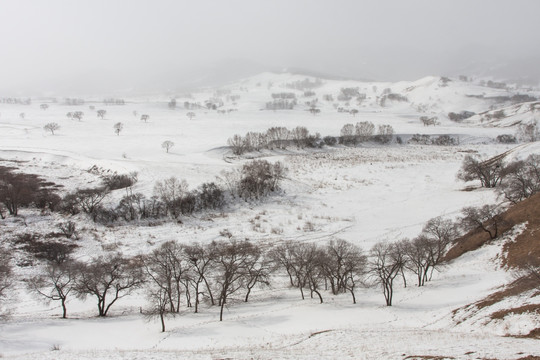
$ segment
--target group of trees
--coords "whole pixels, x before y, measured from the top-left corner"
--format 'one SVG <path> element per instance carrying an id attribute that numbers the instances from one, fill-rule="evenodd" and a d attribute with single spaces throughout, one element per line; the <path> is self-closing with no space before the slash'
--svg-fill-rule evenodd
<path id="1" fill-rule="evenodd" d="M 60 212 L 71 215 L 82 213 L 88 214 L 93 221 L 106 224 L 121 221 L 134 221 L 144 219 L 172 218 L 177 220 L 183 215 L 190 215 L 197 211 L 221 209 L 227 201 L 236 197 L 246 200 L 260 199 L 279 189 L 279 185 L 286 173 L 286 169 L 281 162 L 271 163 L 265 160 L 255 160 L 244 164 L 242 168 L 222 172 L 221 183 L 209 182 L 201 184 L 198 189 L 190 190 L 186 181 L 174 177 L 156 182 L 152 196 L 148 198 L 143 193 L 132 193 L 132 187 L 137 181 L 137 174 L 123 175 L 114 174 L 104 177 L 102 186 L 94 188 L 78 189 L 61 197 L 54 191 L 53 184 L 45 182 L 36 175 L 16 173 L 10 168 L 0 167 L 0 214 L 3 219 L 9 214 L 17 217 L 20 207 L 36 207 L 43 210 Z M 107 199 L 112 190 L 125 189 L 126 195 L 115 205 L 111 206 Z"/>
<path id="2" fill-rule="evenodd" d="M 125 105 L 125 100 L 120 98 L 116 99 L 117 98 L 106 98 L 104 99 L 103 100 L 103 104 L 108 105 Z"/>
<path id="3" fill-rule="evenodd" d="M 228 144 L 235 155 L 241 155 L 246 152 L 259 151 L 262 149 L 285 149 L 289 146 L 294 144 L 297 148 L 314 147 L 321 147 L 321 141 L 319 133 L 314 135 L 310 134 L 308 128 L 299 126 L 291 130 L 284 127 L 272 127 L 263 133 L 253 132 L 249 132 L 243 137 L 237 134 L 228 139 Z"/>
<path id="4" fill-rule="evenodd" d="M 438 145 L 442 146 L 457 145 L 459 141 L 459 138 L 448 135 L 441 135 L 434 137 L 429 136 L 431 135 L 421 134 L 414 134 L 408 141 L 409 144 L 426 145 Z"/>
<path id="5" fill-rule="evenodd" d="M 46 182 L 38 176 L 33 174 L 28 174 L 13 172 L 16 169 L 0 166 L 0 218 L 6 218 L 6 210 L 10 215 L 17 216 L 20 208 L 23 207 L 35 206 L 42 210 L 54 208 L 60 201 L 60 197 L 56 195 L 53 189 L 54 184 Z"/>
<path id="6" fill-rule="evenodd" d="M 303 79 L 305 80 L 300 80 L 294 81 L 290 83 L 285 84 L 285 87 L 301 91 L 312 89 L 322 86 L 323 84 L 322 80 L 317 78 L 312 81 L 311 79 L 307 78 Z"/>
<path id="7" fill-rule="evenodd" d="M 74 112 L 69 112 L 65 115 L 70 119 L 73 120 L 75 119 L 79 121 L 81 121 L 84 115 L 85 114 L 81 111 L 76 111 Z"/>
<path id="8" fill-rule="evenodd" d="M 391 142 L 394 134 L 393 126 L 387 125 L 379 125 L 377 134 L 375 134 L 375 125 L 370 122 L 367 121 L 363 122 L 359 122 L 355 125 L 351 124 L 347 124 L 342 127 L 339 137 L 326 136 L 321 139 L 320 133 L 311 134 L 306 127 L 299 126 L 291 130 L 284 127 L 272 127 L 263 133 L 255 132 L 248 132 L 244 137 L 237 134 L 228 139 L 228 144 L 235 155 L 241 155 L 247 152 L 258 151 L 265 149 L 285 149 L 293 145 L 300 149 L 307 148 L 319 148 L 325 145 L 332 146 L 338 143 L 346 145 L 356 145 L 359 143 L 372 140 L 384 144 Z"/>
<path id="9" fill-rule="evenodd" d="M 460 122 L 471 117 L 476 114 L 473 112 L 467 111 L 463 111 L 459 113 L 452 112 L 448 113 L 448 118 L 453 121 L 458 122 Z"/>
<path id="10" fill-rule="evenodd" d="M 535 154 L 531 154 L 526 159 L 514 161 L 507 164 L 504 163 L 504 156 L 498 156 L 484 161 L 474 156 L 468 155 L 464 158 L 461 169 L 457 175 L 458 179 L 465 181 L 479 180 L 482 187 L 491 188 L 497 187 L 499 192 L 510 202 L 516 203 L 531 196 L 540 191 L 540 155 Z"/>
<path id="11" fill-rule="evenodd" d="M 167 218 L 179 220 L 181 216 L 187 216 L 199 211 L 222 209 L 228 200 L 237 197 L 247 200 L 262 198 L 279 189 L 279 184 L 285 175 L 286 170 L 282 163 L 278 162 L 272 164 L 264 160 L 256 160 L 244 164 L 242 168 L 223 172 L 221 180 L 223 186 L 212 182 L 202 183 L 198 189 L 190 190 L 187 182 L 174 177 L 156 182 L 154 188 L 152 197 L 147 197 L 141 193 L 133 193 L 132 186 L 136 181 L 136 176 L 116 175 L 115 180 L 105 181 L 103 186 L 96 188 L 80 189 L 68 194 L 56 205 L 55 210 L 72 215 L 83 212 L 89 215 L 93 221 L 106 224 L 122 221 L 134 221 Z M 125 188 L 126 194 L 116 205 L 108 204 L 106 200 L 112 190 Z"/>
<path id="12" fill-rule="evenodd" d="M 385 301 L 387 306 L 391 306 L 394 292 L 394 282 L 397 276 L 402 276 L 404 286 L 407 286 L 405 271 L 414 274 L 417 280 L 417 286 L 424 286 L 427 281 L 431 280 L 433 271 L 438 269 L 443 263 L 444 255 L 451 244 L 457 236 L 458 230 L 457 225 L 450 220 L 437 217 L 428 221 L 419 235 L 413 239 L 405 239 L 395 242 L 380 242 L 374 245 L 370 252 L 368 269 L 370 277 L 382 288 Z"/>
<path id="13" fill-rule="evenodd" d="M 420 119 L 424 126 L 434 126 L 440 124 L 438 123 L 438 119 L 437 117 L 421 116 Z"/>
<path id="14" fill-rule="evenodd" d="M 30 105 L 32 102 L 31 98 L 19 98 L 5 97 L 1 97 L 0 99 L 0 103 L 5 104 L 13 104 Z"/>
<path id="15" fill-rule="evenodd" d="M 290 286 L 299 290 L 302 299 L 316 297 L 322 304 L 325 291 L 335 295 L 349 293 L 356 304 L 356 292 L 361 287 L 378 286 L 382 289 L 387 307 L 391 306 L 395 277 L 402 276 L 406 287 L 406 272 L 414 273 L 418 279 L 417 286 L 424 286 L 433 273 L 442 263 L 443 254 L 456 235 L 454 224 L 439 217 L 429 221 L 416 239 L 393 242 L 378 242 L 366 255 L 358 246 L 343 240 L 331 240 L 324 244 L 295 241 L 285 241 L 271 246 L 262 246 L 246 240 L 238 240 L 227 230 L 220 232 L 226 239 L 204 244 L 197 243 L 181 244 L 175 241 L 165 242 L 148 254 L 130 257 L 112 253 L 93 259 L 87 263 L 77 261 L 68 256 L 45 262 L 42 272 L 27 280 L 28 286 L 47 301 L 60 301 L 63 318 L 67 317 L 67 298 L 73 295 L 83 299 L 90 295 L 96 300 L 98 316 L 107 316 L 112 306 L 120 299 L 131 294 L 136 289 L 143 289 L 148 301 L 145 311 L 146 315 L 159 317 L 163 331 L 165 331 L 165 317 L 179 313 L 182 307 L 191 308 L 197 313 L 201 310 L 201 304 L 219 307 L 219 319 L 223 320 L 224 308 L 234 302 L 248 302 L 252 291 L 258 287 L 268 286 L 282 275 Z M 11 272 L 8 261 L 0 265 L 0 297 L 3 289 L 9 285 L 2 276 Z"/>
<path id="16" fill-rule="evenodd" d="M 482 162 L 477 158 L 467 155 L 463 161 L 462 168 L 456 176 L 460 179 L 466 181 L 479 180 L 482 187 L 491 188 L 497 188 L 498 193 L 511 203 L 517 203 L 532 196 L 540 191 L 540 155 L 532 154 L 523 160 L 518 160 L 505 164 L 503 154 Z M 487 204 L 479 208 L 471 207 L 466 207 L 462 210 L 463 216 L 461 220 L 462 226 L 467 230 L 478 228 L 487 233 L 492 240 L 500 235 L 501 226 L 505 225 L 501 206 Z"/>
<path id="17" fill-rule="evenodd" d="M 366 121 L 358 122 L 355 125 L 351 124 L 346 124 L 341 128 L 339 141 L 341 144 L 354 146 L 360 143 L 372 140 L 384 144 L 391 143 L 394 134 L 394 130 L 392 126 L 387 124 L 379 125 L 377 134 L 375 134 L 375 126 L 372 122 Z"/>
<path id="18" fill-rule="evenodd" d="M 81 98 L 65 98 L 64 100 L 64 104 L 71 106 L 78 106 L 83 105 L 85 104 L 85 100 Z"/>

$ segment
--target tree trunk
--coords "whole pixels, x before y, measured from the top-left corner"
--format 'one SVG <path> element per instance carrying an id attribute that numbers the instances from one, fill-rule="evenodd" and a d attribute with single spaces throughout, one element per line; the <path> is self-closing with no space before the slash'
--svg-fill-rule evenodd
<path id="1" fill-rule="evenodd" d="M 61 303 L 63 311 L 63 313 L 62 318 L 65 319 L 67 318 L 67 310 L 65 302 L 66 300 L 64 296 L 62 299 L 61 297 Z"/>
<path id="2" fill-rule="evenodd" d="M 356 300 L 354 290 L 352 289 L 350 289 L 350 292 L 352 296 L 353 300 L 353 304 L 356 304 Z"/>
<path id="3" fill-rule="evenodd" d="M 161 327 L 161 332 L 165 332 L 165 328 L 164 313 L 163 311 L 160 311 L 160 315 Z"/>
<path id="4" fill-rule="evenodd" d="M 223 319 L 223 312 L 225 304 L 225 299 L 220 299 L 221 304 L 220 313 L 220 321 L 224 320 Z"/>
<path id="5" fill-rule="evenodd" d="M 211 303 L 213 305 L 215 305 L 215 303 L 212 292 L 208 283 L 205 277 L 203 277 L 203 279 L 205 283 L 210 297 Z"/>

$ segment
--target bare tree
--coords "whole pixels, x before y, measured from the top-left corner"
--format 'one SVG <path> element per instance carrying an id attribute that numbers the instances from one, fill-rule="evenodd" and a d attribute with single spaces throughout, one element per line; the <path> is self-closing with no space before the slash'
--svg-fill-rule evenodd
<path id="1" fill-rule="evenodd" d="M 190 266 L 189 262 L 185 261 L 183 254 L 183 247 L 174 241 L 170 241 L 165 243 L 144 258 L 144 269 L 150 281 L 150 294 L 156 295 L 155 291 L 156 287 L 161 289 L 167 297 L 167 303 L 169 306 L 169 311 L 173 313 L 178 313 L 180 309 L 181 296 L 187 286 L 186 279 L 189 276 Z"/>
<path id="2" fill-rule="evenodd" d="M 101 109 L 97 111 L 97 116 L 101 118 L 102 119 L 104 119 L 104 117 L 106 114 L 106 110 L 102 109 Z"/>
<path id="3" fill-rule="evenodd" d="M 441 217 L 435 217 L 437 218 L 430 219 L 423 228 L 421 236 L 427 238 L 426 247 L 429 257 L 429 262 L 424 275 L 424 280 L 430 280 L 433 270 L 437 269 L 443 262 L 443 259 L 447 249 L 450 245 L 458 236 L 458 230 L 456 224 L 449 219 L 445 219 Z M 429 278 L 427 275 L 429 271 Z"/>
<path id="4" fill-rule="evenodd" d="M 240 196 L 246 199 L 253 198 L 257 199 L 268 194 L 269 192 L 277 190 L 279 186 L 279 183 L 285 175 L 286 170 L 282 163 L 278 162 L 272 164 L 265 160 L 255 160 L 251 162 L 244 164 L 238 190 Z"/>
<path id="5" fill-rule="evenodd" d="M 355 126 L 352 124 L 345 124 L 342 128 L 340 132 L 341 136 L 341 142 L 344 144 L 351 144 L 356 145 Z"/>
<path id="6" fill-rule="evenodd" d="M 196 117 L 196 114 L 193 112 L 189 112 L 185 115 L 191 120 L 195 117 Z"/>
<path id="7" fill-rule="evenodd" d="M 169 151 L 175 144 L 175 143 L 169 140 L 165 140 L 161 145 L 162 148 L 166 149 L 166 152 L 169 153 Z"/>
<path id="8" fill-rule="evenodd" d="M 184 180 L 179 180 L 175 177 L 171 177 L 171 178 L 161 181 L 156 182 L 154 189 L 154 194 L 160 198 L 166 206 L 169 212 L 174 218 L 178 218 L 182 212 L 181 207 L 184 199 L 188 192 L 188 183 Z"/>
<path id="9" fill-rule="evenodd" d="M 170 303 L 167 292 L 162 288 L 155 284 L 151 283 L 147 287 L 146 291 L 146 295 L 150 308 L 149 310 L 145 312 L 145 316 L 149 319 L 156 317 L 159 317 L 161 325 L 161 332 L 165 332 L 166 330 L 165 318 L 170 314 L 174 315 L 174 313 L 171 313 L 168 308 Z"/>
<path id="10" fill-rule="evenodd" d="M 267 146 L 267 139 L 265 134 L 263 134 L 256 132 L 248 132 L 243 139 L 245 151 L 260 151 L 263 147 Z M 234 151 L 234 146 L 233 148 L 233 153 Z"/>
<path id="11" fill-rule="evenodd" d="M 53 136 L 54 134 L 54 132 L 60 129 L 60 125 L 59 124 L 55 122 L 50 122 L 52 123 L 48 123 L 44 126 L 44 130 L 49 131 L 50 131 Z"/>
<path id="12" fill-rule="evenodd" d="M 25 118 L 25 113 L 23 112 L 22 111 L 19 115 L 20 118 L 24 120 Z"/>
<path id="13" fill-rule="evenodd" d="M 362 253 L 361 249 L 353 244 L 344 240 L 331 240 L 325 248 L 325 255 L 321 264 L 326 277 L 330 282 L 332 293 L 335 295 L 348 291 L 350 292 L 353 299 L 353 303 L 356 303 L 355 292 L 356 285 L 361 281 L 361 277 L 366 273 L 366 258 Z"/>
<path id="14" fill-rule="evenodd" d="M 113 127 L 115 132 L 119 137 L 120 132 L 122 131 L 124 126 L 123 123 L 119 122 L 118 122 L 113 125 Z"/>
<path id="15" fill-rule="evenodd" d="M 360 122 L 356 123 L 355 128 L 355 133 L 359 140 L 359 141 L 364 142 L 369 140 L 373 137 L 375 127 L 373 123 L 368 121 L 363 121 L 365 122 Z"/>
<path id="16" fill-rule="evenodd" d="M 85 114 L 81 111 L 74 111 L 72 115 L 72 119 L 78 119 L 76 120 L 81 121 L 84 115 Z"/>
<path id="17" fill-rule="evenodd" d="M 283 268 L 287 273 L 290 282 L 290 286 L 294 287 L 298 287 L 297 276 L 297 272 L 295 268 L 295 262 L 294 249 L 296 244 L 291 241 L 287 241 L 282 244 L 276 246 L 270 250 L 268 256 L 272 261 L 275 268 Z"/>
<path id="18" fill-rule="evenodd" d="M 534 142 L 540 140 L 540 129 L 538 125 L 537 121 L 534 121 L 528 124 L 520 124 L 518 129 L 517 136 L 521 141 L 526 142 Z"/>
<path id="19" fill-rule="evenodd" d="M 494 188 L 499 184 L 505 175 L 502 157 L 497 157 L 491 160 L 482 161 L 470 155 L 466 155 L 463 161 L 461 169 L 457 174 L 457 178 L 463 181 L 481 180 L 481 187 Z"/>
<path id="20" fill-rule="evenodd" d="M 215 303 L 213 293 L 208 280 L 213 268 L 213 265 L 217 255 L 215 246 L 211 244 L 207 246 L 197 243 L 185 246 L 184 251 L 186 257 L 193 267 L 194 276 L 192 278 L 192 285 L 195 290 L 195 313 L 197 313 L 200 300 L 200 295 L 205 295 L 201 290 L 201 284 L 204 283 L 210 300 L 213 306 Z"/>
<path id="21" fill-rule="evenodd" d="M 46 264 L 44 271 L 40 274 L 33 277 L 29 280 L 29 286 L 40 295 L 44 297 L 48 301 L 60 301 L 62 309 L 62 318 L 67 318 L 67 308 L 66 301 L 69 295 L 74 291 L 78 274 L 77 267 L 79 266 L 75 262 L 68 260 L 60 264 L 52 263 Z"/>
<path id="22" fill-rule="evenodd" d="M 298 148 L 303 148 L 306 146 L 306 142 L 309 136 L 309 132 L 307 128 L 305 127 L 299 126 L 291 130 L 291 135 L 294 142 Z"/>
<path id="23" fill-rule="evenodd" d="M 405 264 L 403 256 L 396 244 L 383 242 L 379 242 L 373 246 L 370 252 L 369 270 L 376 283 L 382 287 L 387 307 L 388 306 L 392 306 L 393 294 L 393 282 L 396 277 L 403 272 L 403 268 Z"/>
<path id="24" fill-rule="evenodd" d="M 540 191 L 540 155 L 533 154 L 524 159 L 526 160 L 515 161 L 509 164 L 505 168 L 505 176 L 499 188 L 500 193 L 502 193 L 506 199 L 513 203 L 516 203 L 525 199 Z"/>
<path id="25" fill-rule="evenodd" d="M 428 240 L 423 236 L 418 236 L 412 240 L 406 239 L 401 240 L 397 244 L 407 260 L 405 265 L 405 269 L 409 270 L 417 276 L 417 286 L 423 286 L 425 281 L 424 275 L 429 264 L 429 255 L 425 245 Z"/>
<path id="26" fill-rule="evenodd" d="M 41 104 L 40 107 L 42 110 L 47 110 L 49 107 L 49 105 L 47 104 Z"/>
<path id="27" fill-rule="evenodd" d="M 84 298 L 88 295 L 94 296 L 97 300 L 98 314 L 103 317 L 107 315 L 112 305 L 118 300 L 128 295 L 135 289 L 141 286 L 144 278 L 140 261 L 136 259 L 125 258 L 117 254 L 94 259 L 88 264 L 81 264 L 78 268 L 78 277 L 75 289 L 78 296 Z"/>
<path id="28" fill-rule="evenodd" d="M 272 150 L 274 146 L 280 149 L 284 149 L 287 147 L 287 143 L 290 138 L 290 134 L 289 130 L 285 127 L 272 127 L 268 129 L 266 134 L 268 139 L 268 144 Z"/>
<path id="29" fill-rule="evenodd" d="M 41 179 L 35 175 L 16 173 L 6 172 L 0 175 L 0 200 L 6 207 L 11 215 L 17 216 L 18 214 L 19 207 L 29 205 L 36 201 L 38 192 L 41 188 Z"/>
<path id="30" fill-rule="evenodd" d="M 102 187 L 101 188 L 85 189 L 80 189 L 78 190 L 70 196 L 68 196 L 69 200 L 74 202 L 76 206 L 80 207 L 81 210 L 88 214 L 94 214 L 96 210 L 107 196 L 110 192 L 108 188 Z"/>
<path id="31" fill-rule="evenodd" d="M 314 293 L 318 295 L 320 303 L 324 303 L 321 292 L 324 282 L 324 273 L 322 265 L 324 261 L 324 252 L 313 243 L 298 243 L 293 247 L 294 269 L 297 280 L 297 284 L 301 292 L 302 298 L 304 300 L 304 296 L 302 288 L 308 287 L 312 298 Z"/>
<path id="32" fill-rule="evenodd" d="M 462 226 L 467 230 L 478 228 L 489 234 L 490 239 L 495 239 L 499 234 L 499 228 L 503 222 L 503 218 L 501 215 L 501 211 L 499 207 L 495 205 L 485 205 L 481 208 L 469 207 L 462 208 L 463 217 L 461 219 Z"/>
<path id="33" fill-rule="evenodd" d="M 251 256 L 246 263 L 246 288 L 247 290 L 244 301 L 248 303 L 249 296 L 253 288 L 257 285 L 261 285 L 270 286 L 270 275 L 272 270 L 271 263 L 269 259 L 260 247 L 256 247 L 251 251 Z"/>
<path id="34" fill-rule="evenodd" d="M 226 242 L 216 242 L 215 274 L 213 278 L 219 290 L 220 322 L 223 320 L 223 312 L 224 308 L 231 296 L 241 289 L 245 287 L 250 276 L 248 269 L 257 256 L 258 251 L 257 247 L 248 241 L 240 241 L 230 240 Z"/>
<path id="35" fill-rule="evenodd" d="M 238 155 L 242 155 L 246 150 L 246 142 L 244 138 L 240 135 L 236 134 L 234 136 L 228 139 L 228 144 L 231 148 L 233 152 L 233 154 Z"/>
<path id="36" fill-rule="evenodd" d="M 378 128 L 378 132 L 375 138 L 379 143 L 385 144 L 390 143 L 393 137 L 394 131 L 393 127 L 390 125 L 379 125 Z"/>
<path id="37" fill-rule="evenodd" d="M 141 121 L 144 121 L 146 123 L 149 119 L 149 115 L 147 114 L 142 114 L 141 117 Z M 136 114 L 135 115 L 136 117 Z"/>
<path id="38" fill-rule="evenodd" d="M 538 256 L 531 254 L 525 259 L 524 263 L 520 265 L 519 269 L 517 269 L 516 273 L 516 277 L 520 280 L 531 284 L 533 288 L 540 289 L 540 260 Z"/>

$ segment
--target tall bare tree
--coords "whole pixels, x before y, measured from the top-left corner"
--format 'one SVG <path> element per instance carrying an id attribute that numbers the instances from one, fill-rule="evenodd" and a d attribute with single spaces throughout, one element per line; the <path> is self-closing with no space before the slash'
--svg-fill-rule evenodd
<path id="1" fill-rule="evenodd" d="M 122 298 L 129 295 L 133 290 L 139 287 L 143 284 L 144 280 L 141 261 L 135 258 L 125 258 L 118 254 L 111 254 L 104 257 L 93 259 L 91 263 L 87 264 L 81 264 L 78 268 L 78 276 L 75 289 L 79 297 L 84 298 L 89 295 L 93 296 L 97 299 L 98 315 L 103 317 L 107 315 L 112 305 Z"/>
<path id="2" fill-rule="evenodd" d="M 33 277 L 29 281 L 29 286 L 48 301 L 60 301 L 62 309 L 62 318 L 67 318 L 67 307 L 66 302 L 68 297 L 75 289 L 78 273 L 78 266 L 80 265 L 70 259 L 59 264 L 53 263 L 47 263 L 42 273 Z"/>

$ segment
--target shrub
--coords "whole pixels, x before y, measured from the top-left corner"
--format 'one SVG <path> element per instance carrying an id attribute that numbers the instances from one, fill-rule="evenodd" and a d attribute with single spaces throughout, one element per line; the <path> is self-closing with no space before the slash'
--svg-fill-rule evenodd
<path id="1" fill-rule="evenodd" d="M 441 135 L 434 139 L 433 140 L 433 144 L 436 145 L 446 146 L 455 145 L 457 144 L 457 142 L 456 138 L 454 138 L 448 135 Z"/>
<path id="2" fill-rule="evenodd" d="M 336 137 L 332 136 L 325 136 L 323 139 L 324 144 L 328 146 L 333 146 L 337 144 L 337 140 Z"/>
<path id="3" fill-rule="evenodd" d="M 516 137 L 512 135 L 508 134 L 501 134 L 503 135 L 498 135 L 496 139 L 498 141 L 496 142 L 507 144 L 516 143 L 517 141 Z"/>
<path id="4" fill-rule="evenodd" d="M 137 173 L 125 174 L 120 175 L 115 173 L 115 174 L 103 177 L 103 181 L 106 187 L 111 190 L 115 190 L 130 187 L 134 185 L 137 181 Z"/>
<path id="5" fill-rule="evenodd" d="M 427 145 L 431 144 L 431 138 L 429 135 L 421 134 L 414 134 L 408 142 L 411 144 Z"/>

